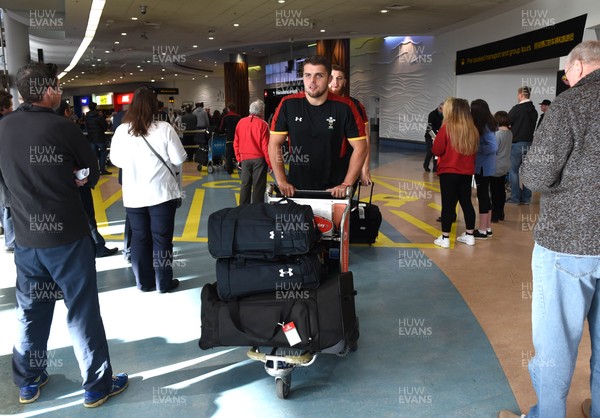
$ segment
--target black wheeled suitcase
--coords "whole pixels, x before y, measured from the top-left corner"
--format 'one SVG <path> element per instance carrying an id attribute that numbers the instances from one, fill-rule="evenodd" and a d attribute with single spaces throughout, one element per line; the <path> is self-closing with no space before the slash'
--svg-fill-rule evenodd
<path id="1" fill-rule="evenodd" d="M 287 348 L 291 347 L 318 352 L 334 348 L 338 353 L 358 339 L 358 324 L 355 313 L 353 277 L 351 271 L 327 277 L 316 290 L 284 290 L 256 295 L 230 302 L 222 301 L 218 296 L 216 285 L 207 283 L 201 291 L 201 335 L 198 345 L 202 350 L 222 346 L 254 346 Z M 300 339 L 299 343 L 291 345 L 283 332 L 282 324 L 288 324 L 294 323 Z"/>
<path id="2" fill-rule="evenodd" d="M 324 276 L 325 268 L 320 253 L 312 252 L 305 255 L 277 257 L 273 259 L 248 259 L 240 257 L 217 259 L 216 266 L 217 288 L 219 297 L 223 300 L 231 300 L 256 294 L 281 290 L 293 290 L 316 289 Z"/>
<path id="3" fill-rule="evenodd" d="M 360 243 L 373 244 L 376 240 L 382 220 L 382 216 L 377 205 L 371 204 L 374 184 L 371 184 L 369 203 L 360 202 L 360 184 L 359 182 L 357 201 L 353 200 L 351 204 L 350 219 L 350 243 Z"/>

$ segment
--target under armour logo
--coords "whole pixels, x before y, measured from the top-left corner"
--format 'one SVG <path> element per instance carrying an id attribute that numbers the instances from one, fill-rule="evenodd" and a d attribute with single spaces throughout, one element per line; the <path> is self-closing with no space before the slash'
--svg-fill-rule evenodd
<path id="1" fill-rule="evenodd" d="M 293 276 L 293 269 L 289 267 L 287 272 L 283 269 L 279 269 L 279 277 L 284 277 L 286 274 L 290 276 Z"/>
<path id="2" fill-rule="evenodd" d="M 328 119 L 325 120 L 329 123 L 327 124 L 329 124 L 328 129 L 334 129 L 333 127 L 334 121 L 335 123 L 335 119 L 334 118 L 330 116 Z"/>
<path id="3" fill-rule="evenodd" d="M 274 240 L 275 235 L 275 231 L 270 231 L 269 234 L 269 238 L 273 240 Z M 281 236 L 282 239 L 284 236 L 283 232 L 280 232 Z"/>
<path id="4" fill-rule="evenodd" d="M 302 117 L 295 117 L 295 121 L 297 121 L 302 122 Z"/>

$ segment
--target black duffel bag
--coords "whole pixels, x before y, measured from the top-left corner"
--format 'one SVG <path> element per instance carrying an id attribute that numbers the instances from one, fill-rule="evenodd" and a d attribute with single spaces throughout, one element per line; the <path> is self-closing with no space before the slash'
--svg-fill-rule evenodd
<path id="1" fill-rule="evenodd" d="M 210 214 L 208 224 L 208 246 L 210 254 L 216 258 L 223 258 L 241 256 L 248 258 L 272 258 L 276 256 L 305 254 L 311 251 L 315 244 L 320 238 L 320 233 L 314 222 L 314 215 L 311 207 L 307 205 L 301 205 L 283 198 L 280 203 L 272 204 L 262 203 L 241 205 L 233 208 L 225 208 Z"/>
<path id="2" fill-rule="evenodd" d="M 255 294 L 268 292 L 312 289 L 317 288 L 326 270 L 320 256 L 316 251 L 305 255 L 275 257 L 275 259 L 250 259 L 238 257 L 234 258 L 222 258 L 217 260 L 216 265 L 217 288 L 219 297 L 223 300 L 230 300 Z"/>
<path id="3" fill-rule="evenodd" d="M 346 344 L 358 340 L 358 325 L 355 313 L 353 278 L 351 271 L 328 277 L 316 290 L 296 290 L 265 293 L 230 302 L 219 300 L 216 284 L 206 284 L 201 290 L 201 335 L 198 346 L 202 349 L 224 346 L 254 346 L 290 348 L 289 343 L 280 324 L 287 324 L 293 321 L 301 341 L 292 347 L 313 351 L 322 351 L 332 348 L 342 350 Z"/>

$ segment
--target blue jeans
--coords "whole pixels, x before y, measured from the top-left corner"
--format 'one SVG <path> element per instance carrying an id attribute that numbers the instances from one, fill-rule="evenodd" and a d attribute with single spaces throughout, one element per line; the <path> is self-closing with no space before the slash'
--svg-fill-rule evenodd
<path id="1" fill-rule="evenodd" d="M 519 170 L 522 164 L 524 156 L 526 155 L 532 142 L 521 141 L 512 144 L 511 149 L 510 160 L 511 164 L 509 172 L 509 176 L 511 188 L 511 196 L 510 201 L 514 203 L 529 203 L 532 195 L 531 189 L 526 188 L 524 184 L 521 190 L 520 181 Z"/>
<path id="2" fill-rule="evenodd" d="M 81 239 L 62 246 L 50 248 L 26 248 L 15 244 L 15 262 L 17 270 L 16 290 L 18 329 L 17 338 L 13 351 L 13 380 L 18 387 L 29 385 L 46 369 L 48 357 L 47 346 L 55 304 L 57 300 L 63 299 L 68 310 L 67 322 L 74 350 L 83 379 L 83 387 L 86 391 L 105 392 L 112 388 L 112 371 L 106 337 L 100 311 L 96 278 L 94 242 L 87 236 Z"/>
<path id="3" fill-rule="evenodd" d="M 153 206 L 136 208 L 125 208 L 131 227 L 131 261 L 137 284 L 138 289 L 149 290 L 155 286 L 159 290 L 169 290 L 173 276 L 172 264 L 173 260 L 173 247 L 172 242 L 174 230 L 174 223 L 176 207 L 176 200 L 171 200 Z"/>
<path id="4" fill-rule="evenodd" d="M 564 418 L 566 414 L 566 400 L 574 370 L 585 319 L 589 322 L 592 347 L 590 386 L 593 400 L 592 417 L 600 418 L 600 284 L 600 256 L 578 256 L 553 252 L 535 243 L 532 258 L 533 287 L 532 298 L 532 333 L 535 355 L 529 363 L 529 369 L 532 383 L 537 395 L 538 403 L 531 408 L 526 418 Z"/>
<path id="5" fill-rule="evenodd" d="M 108 145 L 106 142 L 91 142 L 91 148 L 95 155 L 97 156 L 99 164 L 99 168 L 101 172 L 104 172 L 108 153 L 107 149 Z"/>
<path id="6" fill-rule="evenodd" d="M 14 248 L 14 244 L 15 240 L 14 230 L 12 216 L 10 207 L 3 207 L 3 219 L 2 223 L 4 228 L 4 239 L 6 248 Z"/>

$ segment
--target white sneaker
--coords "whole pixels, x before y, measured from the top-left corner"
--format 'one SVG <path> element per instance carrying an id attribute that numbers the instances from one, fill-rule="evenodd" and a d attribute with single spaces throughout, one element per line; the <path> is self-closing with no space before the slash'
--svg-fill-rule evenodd
<path id="1" fill-rule="evenodd" d="M 475 238 L 473 235 L 469 235 L 465 233 L 463 233 L 455 239 L 458 240 L 456 241 L 472 246 L 476 245 L 475 244 Z"/>
<path id="2" fill-rule="evenodd" d="M 450 242 L 449 237 L 445 237 L 442 235 L 441 235 L 436 239 L 434 240 L 434 244 L 440 247 L 445 248 L 450 248 Z"/>

